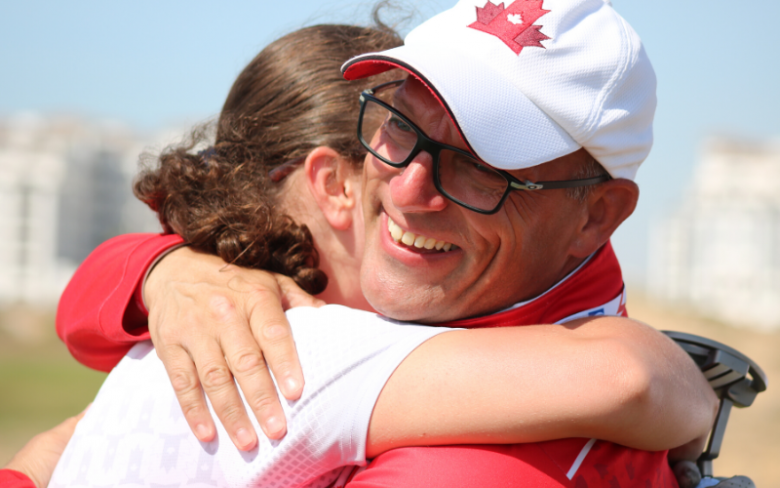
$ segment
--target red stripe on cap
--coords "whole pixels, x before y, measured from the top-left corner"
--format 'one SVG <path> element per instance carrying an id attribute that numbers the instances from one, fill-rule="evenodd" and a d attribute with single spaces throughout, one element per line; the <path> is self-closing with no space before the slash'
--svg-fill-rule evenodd
<path id="1" fill-rule="evenodd" d="M 343 76 L 346 80 L 351 81 L 368 77 L 383 73 L 393 69 L 400 69 L 408 73 L 421 82 L 429 91 L 444 109 L 450 119 L 454 125 L 460 138 L 474 157 L 490 166 L 490 164 L 482 160 L 476 153 L 466 138 L 448 105 L 433 86 L 424 76 L 414 70 L 411 66 L 386 58 L 364 58 L 347 65 L 343 70 Z"/>
<path id="2" fill-rule="evenodd" d="M 390 62 L 381 60 L 370 60 L 359 61 L 346 67 L 343 73 L 344 78 L 349 81 L 365 78 L 383 73 L 392 69 L 403 68 Z"/>

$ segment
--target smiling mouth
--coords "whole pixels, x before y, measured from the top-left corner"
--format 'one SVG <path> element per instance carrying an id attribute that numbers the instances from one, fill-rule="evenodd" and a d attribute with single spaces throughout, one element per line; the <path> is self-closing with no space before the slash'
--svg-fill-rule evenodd
<path id="1" fill-rule="evenodd" d="M 396 243 L 405 245 L 407 247 L 422 251 L 422 250 L 446 252 L 458 249 L 458 246 L 448 242 L 434 239 L 420 234 L 415 234 L 409 231 L 405 231 L 399 226 L 388 216 L 388 229 L 391 237 Z"/>

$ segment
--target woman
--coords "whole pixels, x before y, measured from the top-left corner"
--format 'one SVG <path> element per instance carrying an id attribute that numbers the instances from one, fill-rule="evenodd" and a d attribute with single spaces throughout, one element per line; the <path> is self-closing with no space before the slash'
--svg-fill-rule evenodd
<path id="1" fill-rule="evenodd" d="M 355 282 L 362 236 L 359 205 L 354 204 L 360 192 L 358 169 L 364 151 L 353 137 L 354 123 L 339 124 L 342 115 L 350 120 L 356 93 L 366 87 L 342 82 L 336 68 L 340 61 L 358 52 L 383 48 L 373 44 L 398 40 L 385 33 L 351 28 L 322 26 L 299 31 L 272 44 L 246 68 L 234 85 L 220 119 L 215 147 L 195 155 L 184 148 L 163 155 L 161 169 L 143 174 L 136 188 L 138 196 L 157 210 L 167 231 L 176 231 L 195 248 L 216 254 L 229 263 L 265 268 L 288 275 L 311 293 L 323 291 L 326 273 L 332 283 L 321 295 L 331 301 L 367 309 Z M 597 437 L 649 449 L 671 447 L 705 433 L 711 420 L 709 411 L 686 423 L 688 410 L 707 410 L 691 403 L 712 394 L 686 356 L 639 324 L 615 326 L 612 318 L 554 331 L 530 327 L 442 334 L 420 346 L 396 371 L 381 394 L 369 427 L 367 451 L 368 457 L 403 445 L 466 442 L 529 442 L 571 436 Z M 463 412 L 400 418 L 381 405 L 412 407 L 425 399 L 421 397 L 410 403 L 401 385 L 415 384 L 420 390 L 433 391 L 439 380 L 421 387 L 417 364 L 443 363 L 454 358 L 447 349 L 463 339 L 471 350 L 480 341 L 525 345 L 526 360 L 545 348 L 532 341 L 548 339 L 550 349 L 565 354 L 581 340 L 592 340 L 617 330 L 639 333 L 638 356 L 648 361 L 639 368 L 661 364 L 645 350 L 658 350 L 691 374 L 691 380 L 673 386 L 662 395 L 669 401 L 663 416 L 673 429 L 659 429 L 661 412 L 646 408 L 645 390 L 621 389 L 610 383 L 612 367 L 621 356 L 612 354 L 610 368 L 603 369 L 604 391 L 593 403 L 581 401 L 593 389 L 575 380 L 549 388 L 543 374 L 531 379 L 504 410 L 496 410 L 499 419 L 510 413 L 537 419 L 540 425 L 514 424 L 515 431 L 484 417 L 484 410 L 475 413 L 475 422 L 463 424 Z M 93 336 L 62 334 L 80 360 L 78 347 L 108 345 L 123 354 L 127 348 L 116 338 L 131 336 L 130 342 L 145 338 L 132 327 L 144 323 L 126 303 L 136 290 L 137 275 L 121 282 L 119 287 L 95 286 L 93 295 L 71 303 L 75 284 L 64 296 L 57 323 L 61 333 L 78 329 L 62 322 L 87 299 L 93 299 L 104 312 L 105 291 L 126 293 L 112 312 L 114 330 L 103 332 L 98 319 L 85 327 Z M 130 244 L 146 253 L 139 268 L 145 273 L 158 251 L 177 240 L 163 237 Z M 152 278 L 146 290 L 153 321 L 164 322 L 163 314 L 176 312 L 155 305 L 174 289 L 156 289 Z M 472 378 L 463 377 L 449 386 L 473 390 L 491 379 L 474 366 Z M 256 442 L 248 432 L 229 428 L 231 439 L 242 448 L 251 448 Z M 199 438 L 214 437 L 206 424 L 187 418 Z M 561 364 L 547 354 L 552 363 L 546 374 L 577 374 L 577 371 L 553 371 Z M 92 354 L 106 366 L 116 359 L 116 352 L 103 356 Z M 229 286 L 243 286 L 241 274 L 231 284 L 232 270 L 223 278 Z M 279 437 L 284 430 L 263 425 L 270 437 Z M 178 353 L 160 347 L 157 352 L 164 359 Z M 573 398 L 580 403 L 574 416 L 568 407 Z M 110 267 L 104 269 L 102 278 L 115 277 Z M 174 254 L 160 262 L 160 267 L 173 263 Z M 591 382 L 600 372 L 595 368 L 587 374 Z M 76 284 L 85 277 L 84 270 L 73 279 Z M 626 361 L 624 371 L 630 379 L 632 370 Z M 493 347 L 487 353 L 499 364 Z M 220 347 L 214 340 L 203 348 Z M 671 382 L 669 371 L 658 372 Z M 242 378 L 248 385 L 257 376 Z M 534 398 L 547 400 L 533 406 Z M 659 346 L 647 348 L 645 340 Z M 451 402 L 463 398 L 454 393 Z M 254 339 L 246 330 L 243 338 Z M 696 395 L 675 394 L 696 391 Z M 442 396 L 430 400 L 441 403 Z"/>

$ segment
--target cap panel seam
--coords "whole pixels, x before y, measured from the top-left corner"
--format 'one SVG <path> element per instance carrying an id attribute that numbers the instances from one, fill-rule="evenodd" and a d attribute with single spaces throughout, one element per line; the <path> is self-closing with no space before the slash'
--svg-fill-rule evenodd
<path id="1" fill-rule="evenodd" d="M 604 116 L 604 104 L 618 84 L 625 76 L 630 65 L 634 60 L 632 40 L 628 32 L 626 21 L 614 11 L 613 15 L 618 19 L 621 30 L 621 36 L 624 42 L 623 52 L 621 56 L 623 60 L 623 64 L 617 68 L 610 80 L 599 94 L 591 110 L 590 122 L 585 130 L 586 140 L 590 141 L 592 137 L 592 132 L 599 124 Z"/>

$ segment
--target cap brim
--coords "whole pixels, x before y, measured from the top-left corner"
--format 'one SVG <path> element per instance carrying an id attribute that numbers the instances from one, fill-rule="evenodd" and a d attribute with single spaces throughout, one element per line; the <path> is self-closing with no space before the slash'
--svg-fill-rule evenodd
<path id="1" fill-rule="evenodd" d="M 479 157 L 476 152 L 470 145 L 447 103 L 437 91 L 434 85 L 428 81 L 425 77 L 411 66 L 404 63 L 396 59 L 379 55 L 374 55 L 369 57 L 359 59 L 355 58 L 347 62 L 342 68 L 343 75 L 346 80 L 355 80 L 377 75 L 395 69 L 401 69 L 417 79 L 425 86 L 426 86 L 439 103 L 444 109 L 455 126 L 461 139 L 466 145 L 469 151 L 476 156 Z M 355 63 L 351 63 L 354 59 Z"/>
<path id="2" fill-rule="evenodd" d="M 465 64 L 455 54 L 437 49 L 413 49 L 405 45 L 387 51 L 362 55 L 349 60 L 341 69 L 346 79 L 359 79 L 379 74 L 392 69 L 400 68 L 412 74 L 426 85 L 445 109 L 455 124 L 469 149 L 482 160 L 495 167 L 507 170 L 521 169 L 535 166 L 571 153 L 582 148 L 572 137 L 530 100 L 515 86 L 506 82 L 497 72 L 493 77 L 491 67 L 473 59 L 469 59 L 469 65 L 482 64 L 484 69 L 476 70 L 457 69 Z"/>

